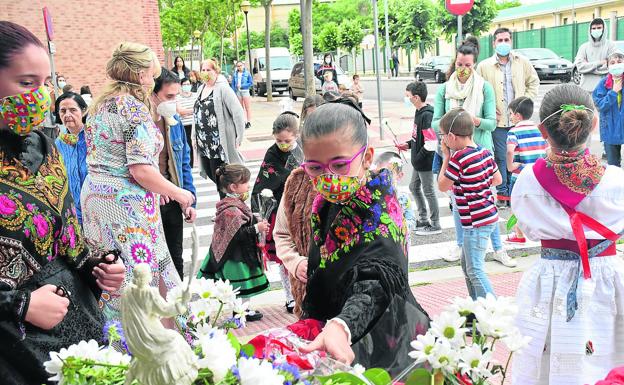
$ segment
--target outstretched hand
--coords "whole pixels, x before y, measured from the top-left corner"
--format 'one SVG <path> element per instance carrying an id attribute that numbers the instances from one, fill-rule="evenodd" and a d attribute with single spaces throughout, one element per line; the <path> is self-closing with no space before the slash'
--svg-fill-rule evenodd
<path id="1" fill-rule="evenodd" d="M 301 348 L 300 351 L 304 353 L 308 353 L 319 350 L 325 351 L 338 361 L 342 362 L 349 365 L 354 361 L 355 355 L 350 345 L 347 334 L 343 327 L 336 322 L 329 322 L 324 328 L 322 332 L 309 344 Z"/>

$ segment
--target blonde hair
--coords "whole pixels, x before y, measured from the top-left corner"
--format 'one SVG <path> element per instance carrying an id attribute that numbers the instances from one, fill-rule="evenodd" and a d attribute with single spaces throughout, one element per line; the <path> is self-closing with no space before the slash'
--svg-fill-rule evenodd
<path id="1" fill-rule="evenodd" d="M 107 84 L 102 92 L 92 105 L 90 109 L 90 113 L 94 114 L 102 103 L 111 97 L 116 95 L 129 94 L 150 107 L 149 94 L 140 83 L 140 72 L 148 69 L 153 65 L 155 74 L 159 75 L 161 72 L 161 66 L 154 52 L 148 47 L 138 43 L 126 42 L 122 42 L 113 52 L 111 59 L 107 62 L 106 71 L 107 75 L 111 81 Z"/>
<path id="2" fill-rule="evenodd" d="M 219 64 L 218 63 L 215 59 L 206 59 L 201 62 L 201 64 L 200 69 L 204 67 L 204 66 L 208 66 L 219 74 L 221 73 L 221 69 Z"/>

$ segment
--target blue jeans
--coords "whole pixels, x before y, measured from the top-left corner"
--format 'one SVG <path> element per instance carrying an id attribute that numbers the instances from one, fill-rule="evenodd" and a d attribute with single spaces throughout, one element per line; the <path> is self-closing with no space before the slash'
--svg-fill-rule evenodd
<path id="1" fill-rule="evenodd" d="M 432 171 L 434 175 L 438 175 L 440 171 L 443 160 L 442 156 L 440 155 L 436 152 L 434 152 L 434 156 L 432 166 Z"/>
<path id="2" fill-rule="evenodd" d="M 470 297 L 474 300 L 480 297 L 485 297 L 488 292 L 494 294 L 493 289 L 484 269 L 486 252 L 489 238 L 498 224 L 492 224 L 474 228 L 464 229 L 464 242 L 461 261 L 462 268 Z"/>
<path id="3" fill-rule="evenodd" d="M 508 128 L 498 127 L 492 132 L 492 136 L 494 147 L 494 157 L 502 178 L 502 183 L 496 187 L 498 195 L 508 197 L 510 196 L 508 174 L 506 161 Z"/>
<path id="4" fill-rule="evenodd" d="M 456 234 L 456 239 L 458 247 L 463 247 L 464 241 L 464 231 L 459 214 L 454 201 L 454 198 L 450 198 L 453 200 L 453 215 Z M 501 240 L 500 231 L 498 224 L 496 224 L 490 236 L 491 242 L 494 250 L 499 251 L 503 249 L 503 245 Z"/>
<path id="5" fill-rule="evenodd" d="M 607 161 L 609 165 L 613 165 L 621 168 L 621 150 L 622 144 L 610 144 L 604 143 L 605 152 L 607 157 Z"/>

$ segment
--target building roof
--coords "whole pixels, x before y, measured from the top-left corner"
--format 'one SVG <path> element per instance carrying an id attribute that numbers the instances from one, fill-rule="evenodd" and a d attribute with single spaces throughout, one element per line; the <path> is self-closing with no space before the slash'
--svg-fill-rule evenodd
<path id="1" fill-rule="evenodd" d="M 503 21 L 512 20 L 550 14 L 559 12 L 572 10 L 574 8 L 581 8 L 593 6 L 598 6 L 606 4 L 616 3 L 621 0 L 548 0 L 543 2 L 527 5 L 523 5 L 516 7 L 503 10 L 499 12 L 497 16 L 493 21 L 494 23 Z"/>

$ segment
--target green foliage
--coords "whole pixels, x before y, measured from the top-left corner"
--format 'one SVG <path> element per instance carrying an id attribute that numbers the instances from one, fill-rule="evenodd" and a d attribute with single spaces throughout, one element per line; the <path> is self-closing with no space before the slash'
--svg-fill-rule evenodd
<path id="1" fill-rule="evenodd" d="M 320 49 L 327 52 L 335 52 L 340 45 L 339 38 L 339 30 L 337 24 L 333 22 L 325 24 L 319 35 L 319 39 Z"/>
<path id="2" fill-rule="evenodd" d="M 174 48 L 180 46 L 184 46 L 189 43 L 196 29 L 203 33 L 207 30 L 208 24 L 218 7 L 219 1 L 215 0 L 162 0 L 160 3 L 160 16 L 163 45 L 167 48 Z M 241 0 L 234 0 L 238 2 Z"/>
<path id="3" fill-rule="evenodd" d="M 429 0 L 389 0 L 388 7 L 388 12 L 389 38 L 393 45 L 408 45 L 413 46 L 422 43 L 425 47 L 429 47 L 433 45 L 437 36 L 436 29 L 436 6 Z M 380 2 L 378 6 L 380 33 L 384 37 L 386 28 L 383 2 Z M 381 44 L 385 47 L 385 39 L 381 39 Z"/>
<path id="4" fill-rule="evenodd" d="M 387 371 L 383 370 L 385 369 L 376 368 L 365 370 L 364 375 L 373 385 L 386 385 L 391 383 L 392 379 Z"/>
<path id="5" fill-rule="evenodd" d="M 463 36 L 469 33 L 475 36 L 479 36 L 483 32 L 488 30 L 492 21 L 496 16 L 498 12 L 495 0 L 482 0 L 476 2 L 469 13 L 463 17 L 462 23 Z M 444 0 L 438 0 L 438 19 L 437 23 L 441 26 L 444 35 L 448 41 L 452 41 L 453 37 L 457 32 L 457 17 L 449 13 L 446 9 Z"/>
<path id="6" fill-rule="evenodd" d="M 287 30 L 277 24 L 273 24 L 271 28 L 270 39 L 271 43 L 271 47 L 289 47 L 289 38 Z M 253 49 L 260 48 L 264 48 L 265 44 L 265 32 L 250 31 L 250 48 Z"/>
<path id="7" fill-rule="evenodd" d="M 510 232 L 514 227 L 517 223 L 517 218 L 516 216 L 512 214 L 508 220 L 506 224 L 506 228 L 507 232 Z"/>
<path id="8" fill-rule="evenodd" d="M 301 14 L 299 10 L 300 9 L 294 9 L 289 12 L 288 17 L 288 31 L 289 37 L 293 37 L 297 34 L 301 34 Z"/>
<path id="9" fill-rule="evenodd" d="M 518 0 L 503 0 L 498 2 L 497 3 L 497 9 L 498 11 L 502 10 L 516 7 L 521 6 L 521 2 Z"/>
<path id="10" fill-rule="evenodd" d="M 347 373 L 338 373 L 327 376 L 317 377 L 317 380 L 323 385 L 367 385 L 364 381 L 353 374 Z"/>
<path id="11" fill-rule="evenodd" d="M 350 52 L 354 49 L 358 49 L 364 37 L 364 32 L 360 24 L 357 20 L 347 20 L 340 25 L 338 38 L 340 46 L 344 48 Z"/>
<path id="12" fill-rule="evenodd" d="M 291 36 L 290 35 L 289 44 L 289 50 L 291 54 L 298 56 L 302 56 L 303 54 L 303 45 L 302 34 L 298 33 Z"/>

